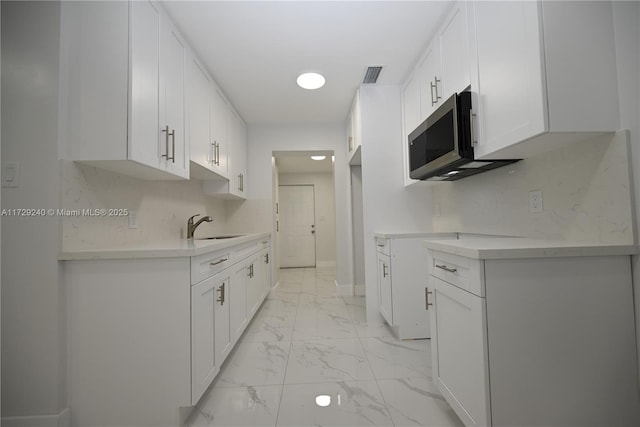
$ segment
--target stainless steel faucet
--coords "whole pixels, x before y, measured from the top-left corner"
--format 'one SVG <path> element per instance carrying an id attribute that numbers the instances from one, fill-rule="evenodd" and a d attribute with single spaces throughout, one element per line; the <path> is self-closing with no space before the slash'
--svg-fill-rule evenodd
<path id="1" fill-rule="evenodd" d="M 192 239 L 194 237 L 194 233 L 197 227 L 203 222 L 212 222 L 213 220 L 211 216 L 206 216 L 197 221 L 194 225 L 194 223 L 193 219 L 201 214 L 197 214 L 192 216 L 188 219 L 187 226 L 187 237 L 188 239 Z"/>

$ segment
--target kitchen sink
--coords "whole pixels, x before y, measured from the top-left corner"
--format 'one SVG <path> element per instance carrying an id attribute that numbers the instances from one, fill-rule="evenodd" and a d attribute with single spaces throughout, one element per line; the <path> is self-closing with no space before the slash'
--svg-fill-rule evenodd
<path id="1" fill-rule="evenodd" d="M 220 236 L 214 236 L 208 237 L 196 238 L 196 240 L 217 240 L 228 239 L 232 238 L 241 237 L 245 235 L 222 235 Z"/>

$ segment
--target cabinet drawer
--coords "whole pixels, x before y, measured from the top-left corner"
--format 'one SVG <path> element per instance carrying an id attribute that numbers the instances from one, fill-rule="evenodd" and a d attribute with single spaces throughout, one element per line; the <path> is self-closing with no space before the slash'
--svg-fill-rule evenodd
<path id="1" fill-rule="evenodd" d="M 237 246 L 232 249 L 231 256 L 234 263 L 251 255 L 259 250 L 259 248 L 262 248 L 262 240 L 259 242 L 254 241 L 244 245 Z"/>
<path id="2" fill-rule="evenodd" d="M 484 265 L 483 261 L 463 257 L 441 252 L 431 251 L 429 259 L 429 274 L 453 285 L 479 296 L 485 296 L 484 275 Z"/>
<path id="3" fill-rule="evenodd" d="M 225 251 L 219 251 L 205 254 L 191 258 L 191 285 L 195 284 L 209 277 L 214 275 L 231 265 L 231 253 L 227 250 Z"/>
<path id="4" fill-rule="evenodd" d="M 376 242 L 377 252 L 390 256 L 390 239 L 384 238 L 376 238 Z"/>

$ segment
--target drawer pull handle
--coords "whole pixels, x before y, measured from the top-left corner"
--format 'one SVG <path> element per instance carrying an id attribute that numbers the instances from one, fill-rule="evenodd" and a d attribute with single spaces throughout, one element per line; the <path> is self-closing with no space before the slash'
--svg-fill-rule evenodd
<path id="1" fill-rule="evenodd" d="M 457 269 L 453 268 L 449 268 L 445 265 L 437 265 L 436 263 L 436 267 L 451 273 L 456 273 L 457 271 Z"/>
<path id="2" fill-rule="evenodd" d="M 225 258 L 221 259 L 215 262 L 211 262 L 210 265 L 211 266 L 215 266 L 227 261 L 228 261 L 228 258 Z"/>
<path id="3" fill-rule="evenodd" d="M 378 244 L 377 246 L 382 248 L 386 246 L 383 244 Z"/>

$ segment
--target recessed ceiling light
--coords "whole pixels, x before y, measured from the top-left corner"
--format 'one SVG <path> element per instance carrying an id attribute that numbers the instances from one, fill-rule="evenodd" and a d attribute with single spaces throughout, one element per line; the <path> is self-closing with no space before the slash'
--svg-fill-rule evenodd
<path id="1" fill-rule="evenodd" d="M 315 73 L 305 73 L 298 76 L 297 80 L 297 84 L 301 87 L 305 89 L 311 90 L 320 88 L 320 87 L 324 86 L 325 82 L 325 78 L 321 74 Z"/>
<path id="2" fill-rule="evenodd" d="M 328 395 L 317 395 L 315 401 L 316 399 L 316 404 L 321 407 L 326 407 L 330 405 L 331 403 L 331 397 Z"/>
<path id="3" fill-rule="evenodd" d="M 318 161 L 323 160 L 327 157 L 323 155 L 315 155 L 310 157 L 312 158 L 310 159 Z"/>

